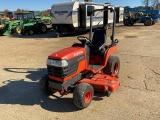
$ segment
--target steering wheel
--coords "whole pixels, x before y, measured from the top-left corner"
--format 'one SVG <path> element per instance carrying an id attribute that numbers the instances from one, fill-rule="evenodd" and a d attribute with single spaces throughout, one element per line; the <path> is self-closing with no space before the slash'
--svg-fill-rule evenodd
<path id="1" fill-rule="evenodd" d="M 85 43 L 91 43 L 91 40 L 88 38 L 84 36 L 78 36 L 77 38 L 80 42 Z"/>

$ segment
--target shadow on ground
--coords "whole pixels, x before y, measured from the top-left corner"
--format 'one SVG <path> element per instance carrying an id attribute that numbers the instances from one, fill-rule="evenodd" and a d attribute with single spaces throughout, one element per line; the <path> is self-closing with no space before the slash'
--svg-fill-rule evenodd
<path id="1" fill-rule="evenodd" d="M 36 69 L 30 68 L 5 68 L 3 69 L 9 72 L 13 72 L 16 74 L 23 73 L 27 73 L 29 74 L 25 77 L 33 81 L 26 81 L 23 79 L 12 79 L 4 81 L 2 87 L 0 87 L 0 104 L 16 104 L 33 106 L 34 105 L 40 105 L 43 109 L 54 112 L 69 112 L 81 110 L 74 105 L 72 97 L 66 97 L 68 96 L 62 97 L 58 94 L 49 96 L 43 93 L 40 89 L 38 82 L 39 82 L 38 79 L 48 72 L 45 68 Z M 97 101 L 102 100 L 103 100 L 104 94 L 96 92 L 93 100 Z"/>

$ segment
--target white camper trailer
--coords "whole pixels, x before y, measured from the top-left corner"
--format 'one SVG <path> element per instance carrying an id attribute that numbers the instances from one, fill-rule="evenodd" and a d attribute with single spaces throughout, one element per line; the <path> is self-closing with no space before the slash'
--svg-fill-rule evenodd
<path id="1" fill-rule="evenodd" d="M 89 30 L 90 24 L 90 16 L 93 10 L 98 9 L 102 9 L 108 7 L 115 7 L 108 4 L 100 4 L 92 2 L 85 2 L 75 1 L 71 1 L 69 2 L 63 2 L 55 4 L 52 5 L 51 10 L 51 19 L 53 27 L 57 32 L 61 34 L 66 33 L 72 32 L 79 31 Z M 98 28 L 102 27 L 107 28 L 107 26 L 108 24 L 113 22 L 113 13 L 112 13 L 109 11 L 97 11 L 99 12 L 95 12 L 93 16 L 93 28 Z"/>

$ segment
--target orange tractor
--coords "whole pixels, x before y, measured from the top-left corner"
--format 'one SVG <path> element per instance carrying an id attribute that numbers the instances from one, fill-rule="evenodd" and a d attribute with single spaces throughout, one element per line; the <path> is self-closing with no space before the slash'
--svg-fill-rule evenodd
<path id="1" fill-rule="evenodd" d="M 47 63 L 48 74 L 47 74 L 40 79 L 40 85 L 42 89 L 47 93 L 52 93 L 58 92 L 62 95 L 65 95 L 69 93 L 73 93 L 73 97 L 74 103 L 77 107 L 82 109 L 88 107 L 92 100 L 94 95 L 94 91 L 99 91 L 104 92 L 108 96 L 113 92 L 119 88 L 120 84 L 118 77 L 120 66 L 120 59 L 116 56 L 112 56 L 110 55 L 118 50 L 116 45 L 118 42 L 118 40 L 114 38 L 115 21 L 116 15 L 115 11 L 111 7 L 106 9 L 100 9 L 94 10 L 90 18 L 90 36 L 89 38 L 82 36 L 78 36 L 77 38 L 81 43 L 75 43 L 70 47 L 63 49 L 52 54 L 48 56 Z M 114 12 L 113 24 L 111 40 L 111 45 L 106 45 L 106 29 L 95 29 L 93 37 L 91 41 L 92 33 L 92 16 L 94 12 L 99 11 L 107 11 L 109 10 Z"/>

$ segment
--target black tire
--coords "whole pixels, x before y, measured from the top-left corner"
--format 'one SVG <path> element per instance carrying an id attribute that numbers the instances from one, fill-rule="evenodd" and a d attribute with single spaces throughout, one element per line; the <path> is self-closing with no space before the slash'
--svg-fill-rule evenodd
<path id="1" fill-rule="evenodd" d="M 150 26 L 152 23 L 151 19 L 146 19 L 144 22 L 145 27 L 146 26 Z"/>
<path id="2" fill-rule="evenodd" d="M 130 22 L 129 19 L 124 19 L 123 23 L 124 23 L 125 26 L 129 26 Z"/>
<path id="3" fill-rule="evenodd" d="M 28 32 L 29 35 L 33 35 L 34 33 L 33 29 L 30 29 Z"/>
<path id="4" fill-rule="evenodd" d="M 45 24 L 40 24 L 39 26 L 39 30 L 41 34 L 45 34 L 47 32 L 47 28 Z"/>
<path id="5" fill-rule="evenodd" d="M 86 83 L 81 83 L 75 88 L 73 96 L 74 102 L 75 105 L 79 108 L 83 109 L 89 106 L 93 98 L 94 93 L 94 89 L 93 88 L 90 84 Z"/>
<path id="6" fill-rule="evenodd" d="M 52 92 L 49 88 L 49 86 L 48 88 L 49 82 L 48 84 L 49 78 L 47 74 L 45 75 L 44 76 L 40 78 L 39 82 L 40 88 L 43 92 L 47 94 L 51 94 Z"/>
<path id="7" fill-rule="evenodd" d="M 110 56 L 108 60 L 107 64 L 103 70 L 104 73 L 109 75 L 114 76 L 118 78 L 119 76 L 118 77 L 120 68 L 120 62 L 119 57 L 115 56 Z"/>

